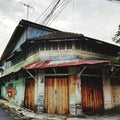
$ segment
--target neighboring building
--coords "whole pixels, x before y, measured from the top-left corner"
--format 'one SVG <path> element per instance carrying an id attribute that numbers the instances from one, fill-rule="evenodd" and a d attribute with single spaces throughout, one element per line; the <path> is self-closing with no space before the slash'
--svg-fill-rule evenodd
<path id="1" fill-rule="evenodd" d="M 83 111 L 84 112 L 91 112 L 102 111 L 108 109 L 116 108 L 120 106 L 120 65 L 116 61 L 116 56 L 120 49 L 119 47 L 114 45 L 91 38 L 85 36 L 81 34 L 69 33 L 60 31 L 53 29 L 34 23 L 28 21 L 22 20 L 16 28 L 7 46 L 2 55 L 1 60 L 3 64 L 4 71 L 2 71 L 1 82 L 1 96 L 6 99 L 13 103 L 26 108 L 32 110 L 39 112 L 53 113 L 60 114 L 79 114 Z"/>

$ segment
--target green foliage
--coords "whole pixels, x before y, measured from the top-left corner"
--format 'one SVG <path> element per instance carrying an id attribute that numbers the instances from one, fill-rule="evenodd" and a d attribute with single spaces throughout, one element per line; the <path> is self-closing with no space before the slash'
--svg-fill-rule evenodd
<path id="1" fill-rule="evenodd" d="M 113 36 L 113 41 L 118 44 L 120 44 L 120 26 L 119 24 L 118 30 L 114 37 Z"/>
<path id="2" fill-rule="evenodd" d="M 116 60 L 119 62 L 120 62 L 120 52 L 118 52 Z"/>
<path id="3" fill-rule="evenodd" d="M 118 27 L 118 30 L 113 39 L 114 42 L 118 44 L 120 44 L 120 24 Z M 116 59 L 119 63 L 120 61 L 120 52 L 118 52 L 117 55 Z"/>

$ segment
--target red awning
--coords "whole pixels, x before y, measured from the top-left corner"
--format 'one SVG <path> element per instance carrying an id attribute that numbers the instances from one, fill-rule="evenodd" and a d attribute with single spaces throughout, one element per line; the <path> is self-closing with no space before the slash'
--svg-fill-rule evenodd
<path id="1" fill-rule="evenodd" d="M 30 69 L 45 68 L 57 67 L 70 66 L 85 65 L 91 65 L 96 64 L 107 63 L 110 61 L 102 60 L 64 60 L 62 61 L 37 61 L 27 65 L 22 68 L 25 69 Z"/>

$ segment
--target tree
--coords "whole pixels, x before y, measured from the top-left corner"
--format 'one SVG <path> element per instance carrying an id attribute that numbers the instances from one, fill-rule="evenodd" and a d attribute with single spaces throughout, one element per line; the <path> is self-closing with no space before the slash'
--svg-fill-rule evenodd
<path id="1" fill-rule="evenodd" d="M 118 27 L 118 30 L 113 38 L 112 38 L 115 43 L 120 44 L 120 24 Z"/>
<path id="2" fill-rule="evenodd" d="M 120 26 L 119 24 L 118 30 L 113 38 L 112 38 L 115 43 L 120 44 Z M 117 55 L 116 59 L 119 63 L 120 61 L 120 52 L 118 52 Z"/>
<path id="3" fill-rule="evenodd" d="M 113 38 L 112 38 L 115 43 L 120 44 L 120 24 L 118 27 L 118 30 Z M 116 59 L 119 63 L 120 61 L 120 52 L 118 52 L 117 55 Z M 120 0 L 107 0 L 114 3 L 120 3 Z"/>
<path id="4" fill-rule="evenodd" d="M 120 24 L 118 27 L 118 30 L 113 38 L 112 38 L 115 43 L 120 44 Z M 118 51 L 116 60 L 119 62 L 120 62 L 120 51 L 119 53 Z"/>
<path id="5" fill-rule="evenodd" d="M 116 60 L 119 62 L 120 62 L 120 51 L 119 53 L 118 51 Z"/>

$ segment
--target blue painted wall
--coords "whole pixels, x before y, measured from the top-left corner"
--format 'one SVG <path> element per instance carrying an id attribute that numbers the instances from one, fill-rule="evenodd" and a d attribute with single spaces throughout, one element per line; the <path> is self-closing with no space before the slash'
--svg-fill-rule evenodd
<path id="1" fill-rule="evenodd" d="M 40 36 L 45 35 L 51 33 L 49 32 L 41 29 L 30 27 L 28 27 L 27 32 L 27 37 L 28 39 L 31 38 Z M 21 44 L 23 44 L 26 40 L 26 31 L 24 31 L 20 38 L 16 41 L 18 41 L 14 48 L 12 52 L 13 52 L 20 48 Z"/>
<path id="2" fill-rule="evenodd" d="M 17 41 L 18 41 L 12 52 L 13 52 L 20 48 L 20 45 L 24 43 L 26 39 L 26 32 L 24 31 L 23 33 Z"/>
<path id="3" fill-rule="evenodd" d="M 49 32 L 41 29 L 30 27 L 28 27 L 28 29 L 27 38 L 31 38 L 40 36 L 45 35 L 51 33 Z"/>

